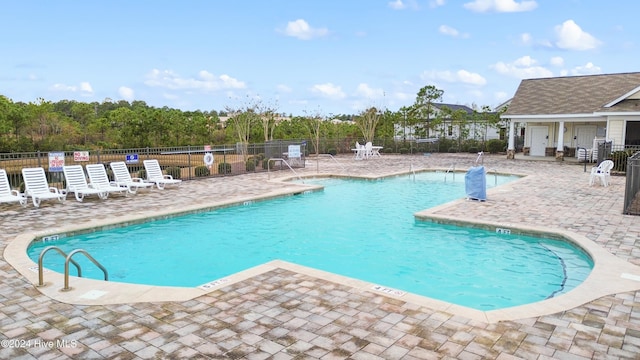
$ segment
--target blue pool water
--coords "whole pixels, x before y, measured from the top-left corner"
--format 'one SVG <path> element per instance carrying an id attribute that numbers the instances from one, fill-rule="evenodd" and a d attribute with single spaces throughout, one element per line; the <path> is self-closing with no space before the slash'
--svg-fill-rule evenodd
<path id="1" fill-rule="evenodd" d="M 588 276 L 593 264 L 583 252 L 563 241 L 516 235 L 506 235 L 478 229 L 437 224 L 415 220 L 414 212 L 465 197 L 463 175 L 458 174 L 454 182 L 450 174 L 445 183 L 443 173 L 419 173 L 414 176 L 399 176 L 382 180 L 322 179 L 307 181 L 323 185 L 324 190 L 129 226 L 62 238 L 56 241 L 34 242 L 27 251 L 35 262 L 44 247 L 56 244 L 66 252 L 82 247 L 107 268 L 111 281 L 158 285 L 194 287 L 275 259 L 279 259 L 450 302 L 482 310 L 489 310 L 533 302 L 566 292 L 578 285 Z M 102 279 L 102 272 L 78 255 L 75 260 L 81 263 L 84 277 Z M 63 258 L 51 251 L 45 258 L 45 267 L 63 273 Z M 487 184 L 492 187 L 497 178 L 489 174 Z M 498 184 L 510 181 L 513 177 L 498 177 Z"/>

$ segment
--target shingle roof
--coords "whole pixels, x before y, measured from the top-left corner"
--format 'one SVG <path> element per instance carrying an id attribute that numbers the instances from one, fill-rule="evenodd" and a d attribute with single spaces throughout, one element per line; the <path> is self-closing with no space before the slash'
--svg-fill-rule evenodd
<path id="1" fill-rule="evenodd" d="M 469 108 L 468 106 L 455 104 L 437 103 L 435 103 L 431 104 L 439 109 L 441 109 L 446 106 L 447 107 L 452 111 L 463 110 L 468 114 L 472 114 L 473 113 L 473 109 Z"/>
<path id="2" fill-rule="evenodd" d="M 621 97 L 636 88 L 640 87 L 640 72 L 626 73 L 564 77 L 533 79 L 528 79 L 521 82 L 509 107 L 503 116 L 516 115 L 543 115 L 566 114 L 590 114 L 597 111 L 632 111 L 627 101 L 620 102 L 620 106 L 615 106 L 611 108 L 603 108 L 603 106 Z"/>

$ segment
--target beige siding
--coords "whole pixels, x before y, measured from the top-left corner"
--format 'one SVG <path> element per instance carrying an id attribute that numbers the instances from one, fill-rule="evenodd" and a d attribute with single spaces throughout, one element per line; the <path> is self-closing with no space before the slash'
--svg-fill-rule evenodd
<path id="1" fill-rule="evenodd" d="M 625 121 L 622 119 L 609 119 L 608 123 L 607 132 L 607 139 L 612 140 L 614 145 L 620 145 L 624 144 L 624 135 Z"/>

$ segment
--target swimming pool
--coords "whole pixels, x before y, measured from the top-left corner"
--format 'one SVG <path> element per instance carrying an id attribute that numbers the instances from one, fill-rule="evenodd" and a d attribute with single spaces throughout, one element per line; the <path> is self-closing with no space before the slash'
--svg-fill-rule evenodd
<path id="1" fill-rule="evenodd" d="M 464 196 L 463 176 L 444 181 L 442 173 L 419 173 L 414 176 L 399 176 L 382 180 L 318 179 L 312 182 L 324 185 L 325 190 L 168 219 L 65 238 L 51 242 L 34 242 L 29 249 L 29 255 L 35 262 L 44 246 L 57 245 L 67 252 L 77 248 L 86 249 L 109 270 L 110 280 L 154 285 L 197 286 L 274 259 L 279 259 L 482 310 L 489 310 L 533 302 L 568 291 L 582 282 L 590 272 L 593 263 L 586 255 L 564 241 L 503 234 L 470 228 L 441 225 L 415 220 L 413 213 Z M 84 276 L 102 279 L 102 273 L 79 256 Z M 62 272 L 61 258 L 54 254 L 45 256 L 45 267 Z M 502 183 L 514 178 L 499 177 L 497 182 Z M 491 174 L 487 183 L 493 185 L 495 178 Z M 200 259 L 193 259 L 191 255 L 200 255 Z"/>

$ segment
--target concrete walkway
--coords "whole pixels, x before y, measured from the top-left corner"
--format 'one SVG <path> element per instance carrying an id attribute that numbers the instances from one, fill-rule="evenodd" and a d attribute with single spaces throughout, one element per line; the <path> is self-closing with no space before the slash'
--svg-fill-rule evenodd
<path id="1" fill-rule="evenodd" d="M 40 291 L 51 291 L 52 285 L 40 289 L 2 258 L 0 268 L 0 359 L 132 359 L 191 358 L 232 359 L 586 359 L 637 359 L 640 352 L 640 282 L 635 290 L 607 295 L 578 306 L 546 315 L 499 322 L 479 321 L 456 311 L 445 311 L 401 298 L 394 298 L 285 266 L 257 273 L 189 300 L 128 302 L 104 305 L 75 305 L 53 299 Z M 529 175 L 524 179 L 499 191 L 490 192 L 488 201 L 482 203 L 459 201 L 433 210 L 436 216 L 455 220 L 503 223 L 512 227 L 538 227 L 572 233 L 585 238 L 629 265 L 640 265 L 640 217 L 621 215 L 624 196 L 624 177 L 613 177 L 609 187 L 588 186 L 588 170 L 584 174 L 582 165 L 530 160 L 523 156 L 514 161 L 498 156 L 485 156 L 484 163 L 487 169 Z M 25 233 L 55 233 L 63 229 L 100 225 L 107 219 L 142 218 L 168 212 L 176 212 L 298 191 L 300 186 L 269 181 L 266 173 L 184 182 L 180 188 L 141 193 L 133 197 L 113 196 L 106 200 L 87 199 L 81 204 L 70 198 L 64 205 L 49 201 L 40 208 L 0 205 L 0 249 L 4 253 L 8 244 Z M 446 169 L 456 163 L 456 169 L 464 171 L 476 160 L 474 154 L 435 154 L 407 156 L 384 155 L 380 158 L 356 162 L 349 156 L 308 161 L 302 175 L 326 174 L 378 176 L 424 169 Z M 272 179 L 293 175 L 289 170 L 270 174 Z M 181 196 L 167 196 L 168 191 Z"/>

